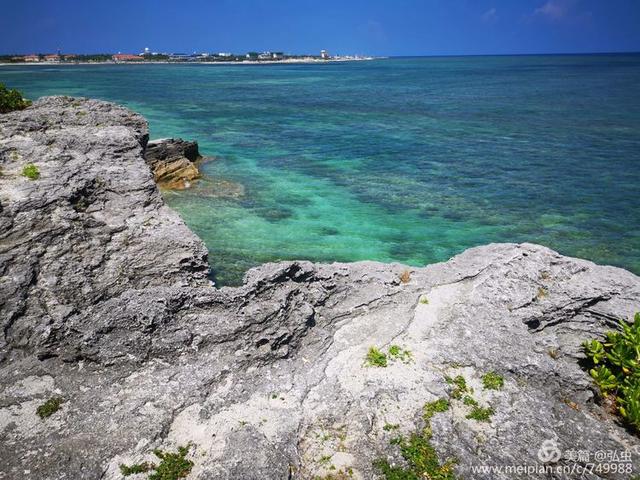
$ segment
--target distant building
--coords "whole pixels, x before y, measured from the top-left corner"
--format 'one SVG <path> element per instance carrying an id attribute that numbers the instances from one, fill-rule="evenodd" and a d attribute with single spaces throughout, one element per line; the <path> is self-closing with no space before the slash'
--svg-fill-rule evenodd
<path id="1" fill-rule="evenodd" d="M 185 53 L 173 53 L 169 55 L 169 60 L 176 61 L 186 61 L 190 59 L 192 55 Z"/>
<path id="2" fill-rule="evenodd" d="M 44 60 L 47 62 L 59 62 L 60 60 L 60 55 L 56 54 L 49 54 L 51 55 L 46 55 L 44 56 Z"/>
<path id="3" fill-rule="evenodd" d="M 275 60 L 280 60 L 284 58 L 284 53 L 282 52 L 273 52 L 272 54 L 272 58 Z"/>
<path id="4" fill-rule="evenodd" d="M 231 53 L 221 52 L 217 54 L 218 57 L 222 57 L 227 58 L 234 56 Z"/>
<path id="5" fill-rule="evenodd" d="M 327 50 L 321 50 L 320 55 L 322 59 L 327 59 L 329 58 L 329 54 Z"/>
<path id="6" fill-rule="evenodd" d="M 268 60 L 272 58 L 272 56 L 271 52 L 266 51 L 258 55 L 258 59 L 263 60 Z"/>
<path id="7" fill-rule="evenodd" d="M 23 59 L 26 62 L 39 62 L 40 60 L 39 56 L 37 55 L 26 55 L 28 56 L 24 56 Z"/>
<path id="8" fill-rule="evenodd" d="M 139 61 L 144 60 L 139 55 L 125 54 L 114 54 L 112 57 L 113 61 L 118 62 Z"/>
<path id="9" fill-rule="evenodd" d="M 259 58 L 259 54 L 256 52 L 249 52 L 246 54 L 246 58 L 251 59 L 257 59 Z"/>

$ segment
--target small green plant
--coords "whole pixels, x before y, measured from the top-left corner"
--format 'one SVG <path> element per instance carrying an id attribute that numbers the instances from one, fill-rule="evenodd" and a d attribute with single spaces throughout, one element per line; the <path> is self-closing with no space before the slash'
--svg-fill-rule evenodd
<path id="1" fill-rule="evenodd" d="M 419 299 L 419 303 L 424 305 L 428 305 L 429 303 L 428 297 L 425 295 L 421 295 Z"/>
<path id="2" fill-rule="evenodd" d="M 590 341 L 586 341 L 583 343 L 583 347 L 587 356 L 590 358 L 593 364 L 597 365 L 606 359 L 606 353 L 605 349 L 603 345 L 600 341 L 596 340 L 592 340 Z"/>
<path id="3" fill-rule="evenodd" d="M 493 409 L 489 407 L 486 408 L 480 407 L 478 401 L 471 396 L 473 389 L 467 385 L 465 378 L 461 375 L 454 377 L 445 377 L 446 382 L 454 387 L 450 394 L 451 398 L 462 402 L 465 406 L 472 407 L 466 418 L 484 422 L 489 422 L 491 417 L 494 413 Z M 490 372 L 482 376 L 483 385 L 485 389 L 498 389 L 502 388 L 504 381 L 502 377 L 492 372 Z"/>
<path id="4" fill-rule="evenodd" d="M 472 397 L 468 395 L 465 395 L 463 399 L 463 404 L 469 406 L 478 406 L 478 402 Z"/>
<path id="5" fill-rule="evenodd" d="M 9 112 L 17 110 L 21 110 L 31 105 L 31 101 L 27 100 L 23 98 L 21 93 L 14 89 L 10 90 L 6 88 L 5 84 L 0 83 L 0 114 Z"/>
<path id="6" fill-rule="evenodd" d="M 372 346 L 369 349 L 365 358 L 365 363 L 367 366 L 380 367 L 387 367 L 388 363 L 387 355 L 379 350 L 378 348 Z"/>
<path id="7" fill-rule="evenodd" d="M 31 163 L 24 166 L 21 174 L 31 180 L 35 180 L 39 178 L 40 174 L 39 170 L 37 166 Z"/>
<path id="8" fill-rule="evenodd" d="M 141 473 L 151 472 L 147 480 L 176 480 L 186 478 L 193 468 L 194 464 L 191 460 L 185 459 L 188 453 L 191 445 L 178 447 L 178 452 L 168 452 L 157 449 L 153 450 L 154 455 L 160 459 L 160 463 L 156 464 L 148 462 L 128 466 L 123 464 L 120 465 L 120 472 L 125 476 Z"/>
<path id="9" fill-rule="evenodd" d="M 604 342 L 594 340 L 583 342 L 583 348 L 593 367 L 588 371 L 604 397 L 614 401 L 619 413 L 627 424 L 640 433 L 640 313 L 636 313 L 632 324 L 621 320 L 618 331 L 609 331 Z"/>
<path id="10" fill-rule="evenodd" d="M 386 431 L 390 431 L 399 429 L 400 425 L 398 424 L 391 424 L 387 423 L 383 426 L 383 430 Z"/>
<path id="11" fill-rule="evenodd" d="M 500 375 L 492 371 L 482 376 L 482 381 L 484 389 L 493 390 L 499 390 L 503 388 L 504 384 L 504 378 Z"/>
<path id="12" fill-rule="evenodd" d="M 412 359 L 412 354 L 410 350 L 404 349 L 397 345 L 390 345 L 388 352 L 390 357 L 395 360 L 399 360 L 405 363 L 410 363 Z"/>
<path id="13" fill-rule="evenodd" d="M 374 462 L 374 466 L 378 468 L 386 480 L 418 480 L 422 479 L 441 480 L 454 480 L 453 466 L 457 463 L 452 458 L 441 463 L 435 450 L 430 441 L 432 435 L 430 421 L 435 413 L 447 411 L 450 403 L 445 399 L 440 399 L 433 402 L 427 403 L 423 408 L 423 418 L 425 422 L 425 427 L 422 431 L 411 434 L 409 438 L 397 437 L 391 440 L 391 444 L 400 446 L 400 452 L 406 463 L 407 467 L 391 465 L 386 459 L 379 459 Z"/>
<path id="14" fill-rule="evenodd" d="M 489 407 L 485 408 L 475 405 L 471 411 L 465 418 L 474 420 L 482 422 L 489 422 L 491 416 L 495 413 L 493 409 Z"/>
<path id="15" fill-rule="evenodd" d="M 49 417 L 59 410 L 64 400 L 60 397 L 51 397 L 44 403 L 37 408 L 36 412 L 38 416 L 43 419 Z"/>
<path id="16" fill-rule="evenodd" d="M 455 387 L 451 393 L 451 397 L 454 399 L 461 399 L 465 393 L 470 393 L 471 389 L 467 386 L 466 381 L 464 377 L 459 375 L 453 378 L 449 377 L 445 377 L 445 381 L 449 384 Z"/>
<path id="17" fill-rule="evenodd" d="M 155 468 L 154 464 L 148 462 L 144 462 L 139 464 L 134 464 L 129 466 L 122 464 L 119 466 L 121 474 L 126 477 L 127 476 L 141 473 L 145 473 Z"/>
<path id="18" fill-rule="evenodd" d="M 450 406 L 449 401 L 443 398 L 432 402 L 425 404 L 423 408 L 423 419 L 427 422 L 436 414 L 434 413 L 444 412 L 448 410 Z"/>

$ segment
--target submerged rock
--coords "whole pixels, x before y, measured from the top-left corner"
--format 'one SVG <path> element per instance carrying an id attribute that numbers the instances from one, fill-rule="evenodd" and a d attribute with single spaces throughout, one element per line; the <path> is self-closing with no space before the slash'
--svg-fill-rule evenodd
<path id="1" fill-rule="evenodd" d="M 429 416 L 431 443 L 440 459 L 457 458 L 453 471 L 461 478 L 498 479 L 527 478 L 508 468 L 529 468 L 532 478 L 572 478 L 590 463 L 624 465 L 616 471 L 592 468 L 589 478 L 629 478 L 628 469 L 640 468 L 638 439 L 595 400 L 593 383 L 582 367 L 581 341 L 598 336 L 640 308 L 640 279 L 626 270 L 566 257 L 536 244 L 495 244 L 471 249 L 445 263 L 416 268 L 371 262 L 323 265 L 306 262 L 267 264 L 248 272 L 243 287 L 214 289 L 207 282 L 206 248 L 174 212 L 165 206 L 143 157 L 147 131 L 144 119 L 122 108 L 103 102 L 55 97 L 38 100 L 30 109 L 0 116 L 0 318 L 2 325 L 0 428 L 2 439 L 0 478 L 68 479 L 121 479 L 120 466 L 157 462 L 153 448 L 172 451 L 189 443 L 192 479 L 381 478 L 380 461 L 405 465 L 393 438 L 424 434 L 423 405 L 443 398 L 450 404 Z M 44 419 L 36 414 L 37 408 L 53 397 L 61 399 L 59 409 Z M 25 163 L 35 163 L 41 175 L 36 181 L 19 175 Z M 491 371 L 502 380 L 502 388 L 486 389 L 481 378 Z M 366 360 L 372 347 L 386 358 L 386 368 Z M 596 452 L 615 452 L 619 461 L 595 460 Z M 468 395 L 484 410 L 475 414 Z M 464 378 L 464 394 L 455 386 Z M 552 468 L 545 474 L 532 468 Z"/>
<path id="2" fill-rule="evenodd" d="M 156 182 L 161 188 L 180 190 L 190 187 L 193 181 L 201 177 L 197 164 L 202 158 L 199 153 L 197 142 L 178 139 L 168 138 L 149 141 L 145 152 L 145 159 L 151 168 Z"/>

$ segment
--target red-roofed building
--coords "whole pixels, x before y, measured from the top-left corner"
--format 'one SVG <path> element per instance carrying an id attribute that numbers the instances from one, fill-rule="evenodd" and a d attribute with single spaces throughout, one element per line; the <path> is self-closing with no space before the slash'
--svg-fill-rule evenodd
<path id="1" fill-rule="evenodd" d="M 56 54 L 52 54 L 48 55 L 45 55 L 44 60 L 48 62 L 59 62 L 60 60 L 60 55 Z"/>
<path id="2" fill-rule="evenodd" d="M 137 55 L 125 54 L 114 54 L 112 57 L 113 61 L 117 62 L 128 61 L 139 61 L 143 60 L 143 58 Z"/>
<path id="3" fill-rule="evenodd" d="M 39 62 L 40 60 L 39 56 L 37 55 L 26 55 L 28 56 L 24 56 L 23 59 L 26 62 Z"/>

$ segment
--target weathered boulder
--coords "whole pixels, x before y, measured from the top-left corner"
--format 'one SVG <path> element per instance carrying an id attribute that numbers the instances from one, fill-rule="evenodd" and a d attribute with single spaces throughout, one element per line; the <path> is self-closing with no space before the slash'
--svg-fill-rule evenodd
<path id="1" fill-rule="evenodd" d="M 197 142 L 178 139 L 168 138 L 149 141 L 145 152 L 145 159 L 151 168 L 156 182 L 161 188 L 180 190 L 190 187 L 192 182 L 200 177 L 200 173 L 198 168 L 197 163 L 202 158 L 199 153 Z"/>
<path id="2" fill-rule="evenodd" d="M 35 102 L 29 110 L 0 116 L 0 281 L 1 323 L 4 335 L 0 340 L 0 355 L 7 355 L 6 342 L 26 348 L 39 344 L 39 355 L 53 354 L 46 345 L 56 348 L 56 338 L 69 320 L 91 306 L 129 290 L 175 283 L 183 285 L 206 285 L 208 272 L 207 248 L 164 203 L 148 168 L 140 163 L 148 135 L 147 125 L 143 118 L 121 107 L 99 101 L 54 97 Z M 22 168 L 32 162 L 40 172 L 40 178 L 32 181 L 21 175 Z"/>
<path id="3" fill-rule="evenodd" d="M 639 439 L 596 401 L 592 381 L 582 366 L 581 341 L 601 335 L 640 308 L 640 278 L 627 271 L 567 257 L 533 244 L 497 244 L 471 249 L 445 263 L 416 268 L 370 262 L 324 265 L 302 262 L 267 264 L 248 272 L 243 287 L 215 289 L 206 281 L 205 247 L 163 203 L 143 157 L 147 126 L 142 118 L 115 105 L 89 100 L 46 98 L 24 111 L 0 116 L 0 314 L 4 355 L 0 361 L 0 479 L 122 479 L 119 465 L 154 461 L 153 448 L 172 450 L 190 443 L 191 479 L 382 478 L 374 461 L 405 464 L 392 438 L 424 432 L 423 405 L 446 398 L 451 406 L 430 418 L 431 444 L 441 459 L 457 458 L 454 472 L 459 478 L 495 479 L 528 478 L 510 467 L 530 468 L 529 478 L 629 478 L 628 470 L 640 468 Z M 494 410 L 487 422 L 467 418 L 472 407 L 457 397 L 447 377 L 463 376 L 480 406 Z M 60 410 L 43 420 L 36 415 L 36 408 L 53 395 L 65 399 Z M 505 379 L 503 389 L 485 390 L 480 378 L 490 370 Z M 369 366 L 364 359 L 372 346 L 387 354 L 387 367 Z M 19 174 L 28 161 L 39 167 L 41 178 L 31 181 Z M 615 452 L 619 461 L 595 460 L 596 452 Z M 617 470 L 591 467 L 613 463 L 625 466 Z M 390 354 L 392 344 L 401 348 L 397 357 Z"/>

